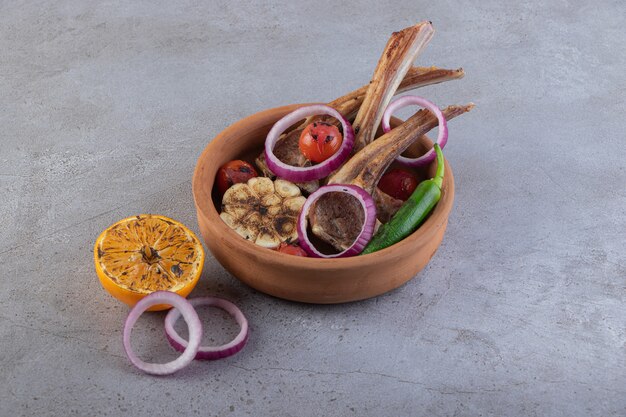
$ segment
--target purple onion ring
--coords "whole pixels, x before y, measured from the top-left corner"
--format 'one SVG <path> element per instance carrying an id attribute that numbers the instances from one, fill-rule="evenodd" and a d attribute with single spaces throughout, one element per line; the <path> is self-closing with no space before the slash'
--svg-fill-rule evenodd
<path id="1" fill-rule="evenodd" d="M 439 124 L 438 136 L 436 142 L 443 149 L 447 142 L 448 136 L 447 122 L 442 112 L 435 104 L 424 98 L 413 95 L 409 95 L 397 99 L 389 104 L 383 114 L 382 123 L 382 128 L 385 133 L 391 131 L 390 122 L 390 118 L 395 111 L 410 105 L 419 105 L 429 110 L 437 117 Z M 416 168 L 426 166 L 436 159 L 436 155 L 434 149 L 430 149 L 427 153 L 417 158 L 409 158 L 402 156 L 397 157 L 396 160 L 403 165 Z"/>
<path id="2" fill-rule="evenodd" d="M 202 325 L 196 312 L 190 302 L 183 297 L 175 293 L 167 291 L 156 291 L 141 299 L 133 308 L 126 319 L 123 331 L 123 344 L 127 355 L 132 364 L 141 370 L 147 373 L 157 375 L 166 375 L 171 374 L 187 366 L 193 360 L 197 353 L 199 348 L 202 336 Z M 139 317 L 149 308 L 159 304 L 165 304 L 173 306 L 182 315 L 188 326 L 190 338 L 189 344 L 180 356 L 176 359 L 165 364 L 147 363 L 138 358 L 132 349 L 130 341 L 131 332 Z"/>
<path id="3" fill-rule="evenodd" d="M 239 308 L 229 301 L 215 297 L 200 297 L 187 300 L 193 307 L 202 306 L 214 306 L 226 311 L 235 319 L 241 328 L 239 334 L 230 342 L 221 346 L 214 347 L 204 346 L 199 346 L 195 359 L 212 360 L 224 358 L 233 355 L 241 350 L 245 345 L 248 339 L 249 329 L 247 320 Z M 182 313 L 176 308 L 169 311 L 165 319 L 165 328 L 166 336 L 172 347 L 178 351 L 182 351 L 186 349 L 188 342 L 181 337 L 174 329 L 174 325 Z"/>
<path id="4" fill-rule="evenodd" d="M 370 194 L 358 186 L 342 184 L 333 184 L 321 187 L 309 196 L 303 206 L 298 219 L 297 228 L 300 246 L 312 257 L 325 258 L 333 258 L 354 256 L 359 254 L 367 244 L 373 235 L 376 222 L 376 209 L 375 204 Z M 312 243 L 308 237 L 307 231 L 308 219 L 308 213 L 313 203 L 323 195 L 331 192 L 335 192 L 346 193 L 356 198 L 361 205 L 364 211 L 364 222 L 358 236 L 351 246 L 344 251 L 334 254 L 327 255 L 320 252 Z"/>
<path id="5" fill-rule="evenodd" d="M 354 143 L 354 133 L 351 124 L 336 110 L 326 105 L 320 104 L 303 106 L 288 114 L 276 122 L 268 134 L 265 143 L 265 154 L 267 166 L 277 177 L 282 178 L 295 183 L 317 180 L 325 177 L 341 166 L 351 153 Z M 338 151 L 329 158 L 318 164 L 307 167 L 298 167 L 289 165 L 279 160 L 272 151 L 283 132 L 299 121 L 310 116 L 317 116 L 319 115 L 328 115 L 333 117 L 340 121 L 343 131 L 343 138 L 341 146 Z"/>

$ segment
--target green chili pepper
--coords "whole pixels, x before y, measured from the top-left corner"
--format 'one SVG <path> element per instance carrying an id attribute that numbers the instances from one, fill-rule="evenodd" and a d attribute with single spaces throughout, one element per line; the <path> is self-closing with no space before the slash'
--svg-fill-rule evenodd
<path id="1" fill-rule="evenodd" d="M 444 173 L 444 160 L 442 151 L 438 144 L 434 144 L 434 148 L 436 152 L 437 160 L 437 170 L 434 178 L 421 182 L 405 203 L 400 208 L 387 224 L 382 225 L 370 241 L 361 254 L 367 254 L 372 253 L 390 246 L 400 241 L 412 233 L 425 219 L 440 199 Z"/>

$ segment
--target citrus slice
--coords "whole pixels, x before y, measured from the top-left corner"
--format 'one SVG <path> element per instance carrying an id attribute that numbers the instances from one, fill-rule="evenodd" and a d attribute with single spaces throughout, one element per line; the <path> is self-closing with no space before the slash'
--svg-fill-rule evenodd
<path id="1" fill-rule="evenodd" d="M 144 214 L 121 220 L 103 231 L 96 241 L 94 248 L 94 256 L 96 272 L 102 285 L 111 295 L 130 306 L 134 306 L 142 298 L 156 291 L 171 291 L 185 297 L 192 291 L 201 275 L 204 262 L 204 250 L 201 243 L 193 232 L 179 222 L 160 215 Z M 149 309 L 153 311 L 168 309 L 167 305 L 158 305 Z"/>

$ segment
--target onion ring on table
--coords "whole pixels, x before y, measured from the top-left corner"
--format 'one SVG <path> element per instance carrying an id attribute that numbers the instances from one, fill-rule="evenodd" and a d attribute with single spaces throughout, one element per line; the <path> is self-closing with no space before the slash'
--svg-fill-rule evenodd
<path id="1" fill-rule="evenodd" d="M 233 355 L 241 350 L 245 345 L 248 339 L 249 332 L 249 328 L 247 320 L 239 308 L 227 300 L 215 297 L 200 297 L 187 300 L 193 307 L 204 306 L 215 306 L 229 313 L 237 322 L 241 328 L 239 334 L 230 342 L 221 346 L 212 347 L 210 346 L 200 346 L 196 354 L 195 359 L 208 360 L 212 360 L 224 358 Z M 188 342 L 181 337 L 174 329 L 174 325 L 181 316 L 181 312 L 176 308 L 169 311 L 165 319 L 165 332 L 168 340 L 173 348 L 178 351 L 182 351 L 186 349 Z"/>
<path id="2" fill-rule="evenodd" d="M 133 308 L 126 319 L 123 331 L 123 344 L 127 355 L 132 364 L 144 372 L 155 375 L 166 375 L 171 374 L 187 366 L 193 360 L 197 353 L 199 348 L 202 336 L 202 325 L 198 316 L 191 303 L 183 297 L 175 293 L 167 291 L 156 291 L 141 299 Z M 167 304 L 176 308 L 183 316 L 188 326 L 190 337 L 190 341 L 187 347 L 181 355 L 176 359 L 170 362 L 164 364 L 148 363 L 141 360 L 134 352 L 131 347 L 130 338 L 132 330 L 139 317 L 149 308 L 159 304 Z"/>

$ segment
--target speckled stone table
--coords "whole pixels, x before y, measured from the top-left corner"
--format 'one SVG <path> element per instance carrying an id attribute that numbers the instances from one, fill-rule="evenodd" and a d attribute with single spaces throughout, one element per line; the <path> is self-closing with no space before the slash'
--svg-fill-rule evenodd
<path id="1" fill-rule="evenodd" d="M 626 408 L 626 68 L 626 8 L 622 1 L 467 2 L 433 1 L 298 2 L 166 1 L 107 2 L 71 0 L 0 3 L 0 416 L 84 415 L 337 416 L 625 416 Z M 333 306 L 302 305 L 269 297 L 240 284 L 209 255 L 195 295 L 215 294 L 235 301 L 248 316 L 252 331 L 248 346 L 235 357 L 216 362 L 196 363 L 172 377 L 150 377 L 135 370 L 126 359 L 121 342 L 122 323 L 129 310 L 101 290 L 92 265 L 92 245 L 99 231 L 122 217 L 145 212 L 162 213 L 197 228 L 191 190 L 191 176 L 198 154 L 219 131 L 240 118 L 266 108 L 295 102 L 328 101 L 367 82 L 390 33 L 424 19 L 433 20 L 437 33 L 417 64 L 465 68 L 466 78 L 419 91 L 440 105 L 475 101 L 476 110 L 450 123 L 450 140 L 445 152 L 455 172 L 457 196 L 444 243 L 425 270 L 402 288 L 369 301 Z M 143 316 L 133 339 L 142 357 L 163 360 L 174 357 L 162 335 L 162 315 Z M 217 341 L 237 330 L 216 318 L 205 323 Z"/>

